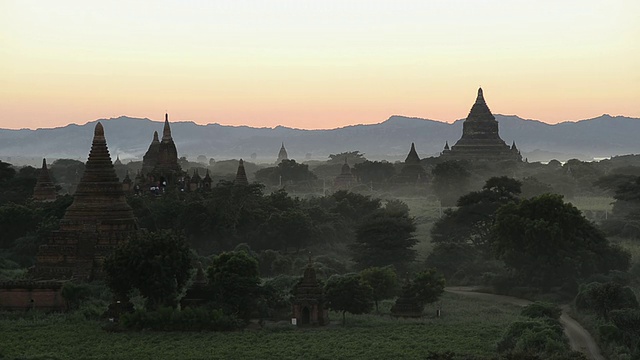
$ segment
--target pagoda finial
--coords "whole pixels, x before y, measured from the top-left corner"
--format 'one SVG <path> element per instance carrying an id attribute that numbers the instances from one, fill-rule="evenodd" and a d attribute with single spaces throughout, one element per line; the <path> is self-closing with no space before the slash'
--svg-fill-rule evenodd
<path id="1" fill-rule="evenodd" d="M 94 132 L 94 140 L 96 137 L 100 137 L 104 138 L 104 130 L 103 125 L 99 122 L 98 122 L 95 127 Z"/>
<path id="2" fill-rule="evenodd" d="M 478 89 L 477 100 L 476 98 L 476 103 L 485 103 L 485 101 L 483 95 L 483 91 L 481 87 Z"/>
<path id="3" fill-rule="evenodd" d="M 42 169 L 47 169 L 47 167 L 46 158 L 43 158 L 42 167 Z"/>
<path id="4" fill-rule="evenodd" d="M 159 138 L 158 133 L 159 132 L 155 131 L 154 130 L 153 139 L 152 141 L 155 142 L 159 142 Z"/>
<path id="5" fill-rule="evenodd" d="M 450 150 L 450 148 L 447 140 L 445 143 L 444 150 Z"/>

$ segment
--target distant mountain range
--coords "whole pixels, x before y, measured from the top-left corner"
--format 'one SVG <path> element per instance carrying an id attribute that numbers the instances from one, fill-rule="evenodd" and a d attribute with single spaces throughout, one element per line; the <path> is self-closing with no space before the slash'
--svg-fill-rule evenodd
<path id="1" fill-rule="evenodd" d="M 404 160 L 412 141 L 421 157 L 436 156 L 442 149 L 446 141 L 452 146 L 462 135 L 462 120 L 451 123 L 398 116 L 393 116 L 381 123 L 370 125 L 356 125 L 330 130 L 303 130 L 279 126 L 274 128 L 255 128 L 244 126 L 226 126 L 217 124 L 199 125 L 192 122 L 180 121 L 171 123 L 173 137 L 180 156 L 186 156 L 193 161 L 199 154 L 218 160 L 236 158 L 249 159 L 252 152 L 257 154 L 256 162 L 274 162 L 282 141 L 291 157 L 300 161 L 307 159 L 326 159 L 329 154 L 358 150 L 370 159 Z M 514 141 L 525 157 L 531 161 L 566 160 L 572 158 L 589 160 L 617 155 L 640 153 L 640 118 L 605 115 L 591 119 L 550 125 L 539 121 L 522 119 L 516 116 L 495 115 L 500 125 L 500 136 L 510 145 Z M 91 143 L 93 129 L 97 121 L 101 121 L 104 126 L 109 149 L 113 159 L 118 155 L 123 161 L 140 159 L 149 146 L 154 131 L 162 132 L 163 122 L 124 117 L 96 120 L 83 125 L 73 124 L 58 128 L 31 130 L 27 129 L 17 130 L 0 129 L 0 159 L 7 161 L 32 163 L 33 159 L 38 163 L 42 157 L 86 160 Z"/>

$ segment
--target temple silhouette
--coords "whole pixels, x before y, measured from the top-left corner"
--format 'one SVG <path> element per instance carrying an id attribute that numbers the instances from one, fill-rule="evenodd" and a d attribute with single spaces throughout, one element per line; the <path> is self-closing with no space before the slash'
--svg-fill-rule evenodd
<path id="1" fill-rule="evenodd" d="M 512 146 L 508 146 L 499 136 L 499 124 L 491 112 L 485 101 L 482 88 L 479 88 L 476 100 L 463 124 L 463 135 L 450 149 L 447 141 L 440 157 L 445 160 L 493 161 L 500 161 L 509 160 L 521 162 L 522 157 L 514 142 Z"/>

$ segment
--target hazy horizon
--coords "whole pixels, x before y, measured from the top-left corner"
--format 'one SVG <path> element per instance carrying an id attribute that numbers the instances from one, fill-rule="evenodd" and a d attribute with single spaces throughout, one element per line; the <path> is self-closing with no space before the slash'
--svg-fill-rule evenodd
<path id="1" fill-rule="evenodd" d="M 6 0 L 0 3 L 0 63 L 2 128 L 46 128 L 121 116 L 161 118 L 167 110 L 173 119 L 188 119 L 199 124 L 214 123 L 236 126 L 268 127 L 283 126 L 304 129 L 331 129 L 350 125 L 379 123 L 394 115 L 432 119 L 449 123 L 465 117 L 473 103 L 478 86 L 484 87 L 486 100 L 493 113 L 515 115 L 548 123 L 586 119 L 606 114 L 640 117 L 640 69 L 639 24 L 634 15 L 640 12 L 640 2 L 630 0 L 604 1 L 517 1 L 506 3 L 497 0 L 433 2 L 415 1 L 349 1 L 313 3 L 290 1 L 271 3 L 251 0 L 228 3 L 151 1 L 98 3 L 69 0 L 56 3 Z"/>

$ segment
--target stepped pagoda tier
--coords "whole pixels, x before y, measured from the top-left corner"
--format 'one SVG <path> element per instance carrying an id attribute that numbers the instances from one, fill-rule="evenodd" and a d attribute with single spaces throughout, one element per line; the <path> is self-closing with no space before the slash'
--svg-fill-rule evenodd
<path id="1" fill-rule="evenodd" d="M 308 265 L 304 272 L 303 278 L 298 283 L 293 290 L 294 296 L 292 303 L 292 312 L 298 326 L 320 325 L 320 326 L 329 324 L 328 310 L 325 306 L 323 289 L 316 277 L 316 273 L 310 258 Z"/>
<path id="2" fill-rule="evenodd" d="M 356 183 L 356 179 L 352 172 L 350 167 L 347 162 L 347 158 L 345 156 L 345 161 L 341 169 L 341 173 L 334 180 L 334 188 L 339 189 L 348 189 Z"/>
<path id="3" fill-rule="evenodd" d="M 40 279 L 65 279 L 72 278 L 82 281 L 102 276 L 101 263 L 121 243 L 126 241 L 133 234 L 139 230 L 131 207 L 127 204 L 122 186 L 116 175 L 107 147 L 102 124 L 98 123 L 95 128 L 93 141 L 84 172 L 74 196 L 74 201 L 67 209 L 61 221 L 59 230 L 53 231 L 47 244 L 40 246 L 36 259 L 36 266 L 30 270 L 33 278 Z"/>
<path id="4" fill-rule="evenodd" d="M 489 109 L 485 101 L 482 89 L 479 88 L 476 100 L 463 124 L 463 133 L 461 138 L 449 149 L 445 148 L 441 154 L 441 158 L 445 160 L 466 160 L 475 161 L 479 160 L 492 161 L 498 161 L 509 160 L 522 161 L 522 157 L 517 149 L 512 149 L 499 137 L 499 126 L 497 121 Z"/>
<path id="5" fill-rule="evenodd" d="M 46 159 L 43 159 L 42 167 L 39 174 L 37 181 L 34 188 L 33 196 L 33 200 L 45 202 L 55 201 L 57 196 L 57 192 L 54 184 L 51 179 L 50 175 L 47 168 Z"/>
<path id="6" fill-rule="evenodd" d="M 288 155 L 283 142 L 279 151 L 277 159 L 276 164 L 280 164 L 283 160 L 288 160 Z"/>
<path id="7" fill-rule="evenodd" d="M 240 159 L 239 162 L 236 177 L 234 181 L 234 184 L 239 185 L 247 185 L 249 184 L 248 180 L 244 166 L 244 162 L 243 159 Z"/>

